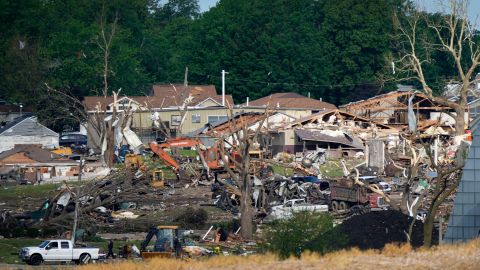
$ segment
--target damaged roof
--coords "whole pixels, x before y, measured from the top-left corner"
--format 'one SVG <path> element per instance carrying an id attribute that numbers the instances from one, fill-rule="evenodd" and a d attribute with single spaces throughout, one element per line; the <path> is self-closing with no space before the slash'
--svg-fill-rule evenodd
<path id="1" fill-rule="evenodd" d="M 334 121 L 336 122 L 339 120 L 348 120 L 356 122 L 362 122 L 368 124 L 374 124 L 378 127 L 385 129 L 395 129 L 387 125 L 375 122 L 363 117 L 337 109 L 332 109 L 334 110 L 329 110 L 322 112 L 317 113 L 304 117 L 292 122 L 285 125 L 284 127 L 292 127 L 299 126 L 311 123 L 328 122 L 330 117 L 334 115 L 336 117 Z"/>
<path id="2" fill-rule="evenodd" d="M 299 129 L 295 129 L 295 134 L 303 140 L 306 141 L 314 141 L 319 142 L 334 143 L 339 144 L 357 149 L 364 149 L 363 144 L 361 140 L 357 138 L 352 137 L 341 131 L 323 130 L 315 130 Z"/>
<path id="3" fill-rule="evenodd" d="M 242 123 L 246 123 L 248 127 L 262 120 L 266 117 L 265 113 L 255 112 L 238 112 L 229 119 L 213 123 L 207 123 L 202 127 L 188 134 L 188 136 L 208 135 L 215 136 L 234 133 L 239 130 Z"/>
<path id="4" fill-rule="evenodd" d="M 39 163 L 72 163 L 74 162 L 68 159 L 64 159 L 59 155 L 57 155 L 47 150 L 42 149 L 40 145 L 32 144 L 20 144 L 15 146 L 13 149 L 5 151 L 0 154 L 0 163 L 6 163 L 5 160 L 10 157 L 16 154 L 23 154 L 23 156 L 16 157 L 15 160 L 17 164 L 31 163 L 31 160 L 35 161 Z"/>
<path id="5" fill-rule="evenodd" d="M 292 92 L 287 92 L 285 93 L 275 93 L 265 97 L 255 100 L 249 102 L 249 107 L 267 107 L 278 108 L 304 109 L 321 110 L 330 109 L 334 109 L 337 107 L 335 105 L 319 100 L 314 99 Z M 245 102 L 242 106 L 247 106 Z"/>
<path id="6" fill-rule="evenodd" d="M 432 109 L 436 107 L 437 110 L 444 109 L 446 108 L 434 102 L 434 101 L 429 99 L 425 94 L 418 92 L 410 90 L 398 90 L 383 94 L 372 97 L 366 100 L 361 100 L 353 102 L 339 106 L 340 108 L 348 111 L 358 109 L 362 109 L 366 107 L 371 110 L 384 110 L 388 109 L 392 110 L 399 109 L 406 109 L 408 105 L 408 98 L 415 94 L 413 102 L 413 106 L 417 109 Z M 392 100 L 383 106 L 380 106 L 380 102 L 388 101 L 386 100 Z"/>

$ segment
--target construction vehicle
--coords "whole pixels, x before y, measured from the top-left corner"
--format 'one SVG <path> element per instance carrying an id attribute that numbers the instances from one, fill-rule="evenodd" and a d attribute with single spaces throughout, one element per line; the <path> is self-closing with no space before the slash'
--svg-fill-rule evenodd
<path id="1" fill-rule="evenodd" d="M 151 142 L 149 145 L 151 150 L 163 160 L 166 165 L 171 166 L 178 175 L 179 175 L 183 168 L 172 156 L 165 151 L 168 147 L 169 149 L 181 147 L 194 147 L 196 148 L 203 166 L 204 171 L 196 177 L 206 181 L 212 172 L 223 172 L 226 170 L 225 165 L 221 157 L 221 150 L 217 143 L 212 147 L 207 149 L 199 139 L 181 137 L 179 138 L 173 138 L 159 144 L 156 142 Z M 234 168 L 234 160 L 229 160 L 228 167 Z M 190 170 L 190 174 L 196 174 L 196 170 Z M 233 158 L 236 158 L 235 153 Z"/>
<path id="2" fill-rule="evenodd" d="M 349 210 L 354 207 L 367 210 L 383 208 L 388 206 L 385 202 L 383 197 L 376 193 L 372 192 L 366 187 L 357 185 L 350 181 L 343 180 L 345 181 L 331 182 L 330 185 L 330 206 L 333 212 L 344 212 Z"/>
<path id="3" fill-rule="evenodd" d="M 125 167 L 130 169 L 139 171 L 142 175 L 147 175 L 151 180 L 151 186 L 155 188 L 163 188 L 165 184 L 164 183 L 164 171 L 160 169 L 156 169 L 150 172 L 146 170 L 148 170 L 147 166 L 145 166 L 144 162 L 141 155 L 133 154 L 129 154 L 125 155 L 125 162 L 124 160 Z"/>
<path id="4" fill-rule="evenodd" d="M 159 258 L 175 258 L 180 256 L 179 251 L 181 248 L 177 245 L 180 245 L 179 235 L 179 231 L 178 226 L 152 226 L 149 231 L 144 241 L 142 242 L 140 251 L 142 259 Z M 152 247 L 149 248 L 149 244 L 153 237 L 157 238 L 156 239 L 152 250 Z"/>
<path id="5" fill-rule="evenodd" d="M 165 186 L 164 175 L 164 171 L 159 169 L 157 169 L 152 171 L 152 179 L 151 186 L 155 188 L 162 188 Z"/>

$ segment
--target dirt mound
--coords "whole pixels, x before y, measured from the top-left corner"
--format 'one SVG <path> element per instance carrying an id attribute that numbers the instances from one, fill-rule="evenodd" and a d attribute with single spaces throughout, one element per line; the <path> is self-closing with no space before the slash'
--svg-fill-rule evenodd
<path id="1" fill-rule="evenodd" d="M 407 242 L 407 238 L 406 233 L 408 233 L 412 218 L 397 211 L 390 210 L 388 211 L 377 211 L 355 216 L 343 222 L 339 227 L 340 231 L 344 233 L 348 238 L 348 245 L 352 247 L 357 247 L 361 249 L 381 249 L 388 243 L 403 243 Z M 419 221 L 416 221 L 413 228 L 412 239 L 412 246 L 417 247 L 423 245 L 423 223 Z M 434 232 L 434 237 L 439 234 Z"/>

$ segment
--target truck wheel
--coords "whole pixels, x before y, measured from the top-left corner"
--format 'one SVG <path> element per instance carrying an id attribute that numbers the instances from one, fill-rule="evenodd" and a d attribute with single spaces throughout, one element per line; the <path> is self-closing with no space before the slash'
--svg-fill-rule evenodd
<path id="1" fill-rule="evenodd" d="M 344 211 L 348 209 L 348 207 L 346 203 L 347 202 L 341 201 L 339 204 L 338 208 L 340 211 Z"/>
<path id="2" fill-rule="evenodd" d="M 332 209 L 334 212 L 338 212 L 339 208 L 339 203 L 336 201 L 332 201 L 331 206 L 332 204 Z"/>
<path id="3" fill-rule="evenodd" d="M 85 253 L 80 255 L 78 263 L 81 264 L 86 264 L 90 263 L 91 258 L 90 254 L 87 254 Z"/>
<path id="4" fill-rule="evenodd" d="M 32 265 L 40 265 L 42 263 L 43 259 L 41 255 L 37 254 L 33 254 L 30 258 L 29 260 L 29 264 Z"/>

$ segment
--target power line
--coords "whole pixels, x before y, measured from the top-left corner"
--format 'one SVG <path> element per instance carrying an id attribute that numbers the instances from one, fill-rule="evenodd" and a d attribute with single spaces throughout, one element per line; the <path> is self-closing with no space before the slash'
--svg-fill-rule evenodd
<path id="1" fill-rule="evenodd" d="M 378 83 L 364 83 L 342 84 L 309 84 L 282 82 L 263 81 L 255 80 L 244 79 L 235 77 L 235 75 L 231 74 L 227 77 L 229 82 L 230 81 L 236 81 L 247 82 L 263 84 L 272 85 L 286 85 L 290 86 L 311 87 L 327 87 L 331 88 L 342 87 L 352 86 L 369 85 L 378 85 Z M 202 73 L 192 72 L 197 75 L 204 76 L 208 78 L 216 78 L 221 79 L 221 76 L 214 75 L 200 74 Z"/>

